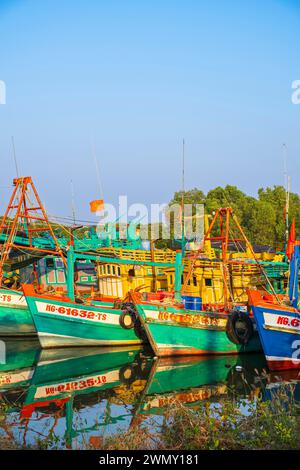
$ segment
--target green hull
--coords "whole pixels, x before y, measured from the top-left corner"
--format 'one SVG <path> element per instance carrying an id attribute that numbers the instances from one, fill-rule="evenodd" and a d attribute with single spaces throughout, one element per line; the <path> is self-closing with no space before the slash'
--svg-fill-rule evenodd
<path id="1" fill-rule="evenodd" d="M 229 354 L 235 354 L 261 351 L 261 346 L 259 337 L 256 331 L 252 337 L 246 345 L 236 344 L 231 341 L 226 332 L 227 315 L 223 314 L 184 310 L 168 307 L 145 304 L 136 304 L 138 313 L 151 345 L 156 355 L 160 357 L 165 356 L 190 355 Z"/>
<path id="2" fill-rule="evenodd" d="M 36 332 L 32 318 L 24 297 L 21 292 L 4 289 L 0 289 L 0 336 L 13 337 L 32 337 L 36 336 Z"/>
<path id="3" fill-rule="evenodd" d="M 120 317 L 123 311 L 111 308 L 105 305 L 89 306 L 69 301 L 60 300 L 55 298 L 45 298 L 42 296 L 32 296 L 26 295 L 26 300 L 36 328 L 41 345 L 44 348 L 83 346 L 115 346 L 134 345 L 141 344 L 142 340 L 139 336 L 139 332 L 136 328 L 129 329 L 123 328 L 120 323 Z"/>

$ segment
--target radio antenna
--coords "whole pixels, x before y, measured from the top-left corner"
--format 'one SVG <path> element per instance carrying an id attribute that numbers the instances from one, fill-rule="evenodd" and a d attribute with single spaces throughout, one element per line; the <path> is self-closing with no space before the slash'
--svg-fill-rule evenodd
<path id="1" fill-rule="evenodd" d="M 12 135 L 11 139 L 12 143 L 13 157 L 14 162 L 15 166 L 16 174 L 17 178 L 19 178 L 19 172 L 17 163 L 15 147 L 14 137 Z"/>

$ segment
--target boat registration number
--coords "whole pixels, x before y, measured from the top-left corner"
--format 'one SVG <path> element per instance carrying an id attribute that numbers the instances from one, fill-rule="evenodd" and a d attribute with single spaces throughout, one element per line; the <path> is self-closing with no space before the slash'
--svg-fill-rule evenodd
<path id="1" fill-rule="evenodd" d="M 0 302 L 1 304 L 20 305 L 26 305 L 26 300 L 24 296 L 16 294 L 12 294 L 0 293 Z"/>
<path id="2" fill-rule="evenodd" d="M 193 315 L 191 314 L 187 315 L 179 313 L 162 311 L 154 312 L 149 310 L 145 312 L 148 320 L 149 319 L 170 322 L 193 325 L 211 326 L 218 327 L 225 327 L 227 321 L 226 319 L 213 317 L 202 315 Z"/>
<path id="3" fill-rule="evenodd" d="M 300 319 L 296 317 L 291 317 L 289 316 L 264 312 L 264 316 L 265 326 L 268 327 L 274 328 L 276 327 L 282 329 L 291 330 L 295 331 L 296 330 L 300 332 Z"/>
<path id="4" fill-rule="evenodd" d="M 80 309 L 75 307 L 71 307 L 60 305 L 36 301 L 36 306 L 39 313 L 47 313 L 60 316 L 75 318 L 86 320 L 94 322 L 102 322 L 112 324 L 119 324 L 119 319 L 118 315 L 112 314 L 105 312 L 96 311 L 84 309 Z"/>

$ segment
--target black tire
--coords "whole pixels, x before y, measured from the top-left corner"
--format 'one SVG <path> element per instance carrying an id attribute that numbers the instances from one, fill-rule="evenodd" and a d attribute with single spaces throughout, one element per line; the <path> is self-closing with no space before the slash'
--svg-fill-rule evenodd
<path id="1" fill-rule="evenodd" d="M 227 321 L 226 330 L 228 338 L 235 344 L 242 345 L 247 345 L 249 341 L 252 337 L 254 333 L 254 330 L 251 318 L 244 312 L 237 312 L 237 311 L 230 314 Z"/>
<path id="2" fill-rule="evenodd" d="M 126 310 L 124 310 L 120 316 L 119 321 L 122 328 L 127 329 L 133 329 L 135 326 L 135 320 L 133 317 L 132 313 Z"/>

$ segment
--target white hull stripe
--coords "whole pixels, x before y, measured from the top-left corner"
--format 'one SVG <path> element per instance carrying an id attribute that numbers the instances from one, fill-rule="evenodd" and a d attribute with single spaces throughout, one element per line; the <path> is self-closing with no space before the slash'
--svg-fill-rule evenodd
<path id="1" fill-rule="evenodd" d="M 1 291 L 0 292 L 0 305 L 8 306 L 21 307 L 27 307 L 27 305 L 26 298 L 20 293 L 21 294 L 12 293 L 11 294 L 9 290 L 7 292 Z"/>
<path id="2" fill-rule="evenodd" d="M 266 360 L 269 361 L 290 361 L 294 363 L 300 363 L 300 357 L 299 359 L 295 358 L 287 357 L 267 356 L 266 355 Z"/>
<path id="3" fill-rule="evenodd" d="M 289 316 L 284 312 L 279 311 L 274 313 L 263 312 L 264 322 L 265 327 L 272 329 L 285 330 L 288 332 L 300 333 L 300 321 L 299 316 Z"/>
<path id="4" fill-rule="evenodd" d="M 44 313 L 50 316 L 54 316 L 71 321 L 77 319 L 85 322 L 94 323 L 98 323 L 114 325 L 119 325 L 119 314 L 113 314 L 106 311 L 106 309 L 99 309 L 98 311 L 94 309 L 90 309 L 84 305 L 81 307 L 67 307 L 63 304 L 59 305 L 50 302 L 48 303 L 37 301 L 35 303 L 38 313 Z"/>

